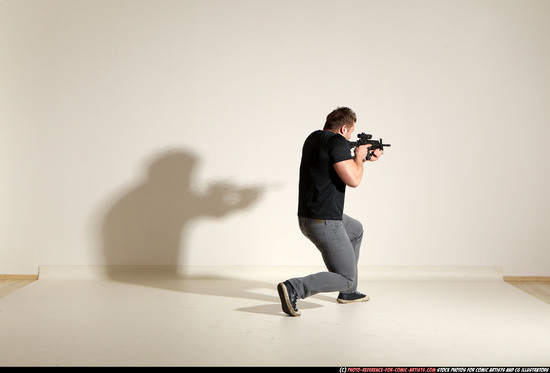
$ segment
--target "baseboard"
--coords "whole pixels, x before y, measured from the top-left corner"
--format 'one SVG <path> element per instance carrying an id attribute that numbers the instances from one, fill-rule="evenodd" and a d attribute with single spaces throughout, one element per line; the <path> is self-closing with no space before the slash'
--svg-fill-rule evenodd
<path id="1" fill-rule="evenodd" d="M 198 277 L 223 278 L 238 278 L 263 279 L 275 282 L 294 277 L 298 277 L 326 270 L 322 265 L 317 266 L 39 266 L 39 279 L 93 279 L 106 280 L 120 276 L 145 275 L 159 276 Z M 502 267 L 469 267 L 405 266 L 359 266 L 359 276 L 362 281 L 407 281 L 411 280 L 422 281 L 436 280 L 441 281 L 503 281 Z"/>

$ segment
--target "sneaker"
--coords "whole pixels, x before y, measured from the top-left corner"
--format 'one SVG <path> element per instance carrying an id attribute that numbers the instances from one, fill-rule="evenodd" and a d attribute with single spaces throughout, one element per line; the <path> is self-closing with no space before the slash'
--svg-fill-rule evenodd
<path id="1" fill-rule="evenodd" d="M 300 316 L 301 312 L 297 309 L 296 302 L 298 298 L 296 292 L 292 286 L 288 281 L 286 281 L 278 284 L 277 288 L 279 295 L 281 301 L 282 309 L 285 313 L 291 316 Z"/>
<path id="2" fill-rule="evenodd" d="M 371 298 L 367 295 L 356 291 L 352 293 L 339 293 L 337 300 L 338 303 L 346 304 L 348 303 L 352 303 L 365 302 L 369 300 Z"/>

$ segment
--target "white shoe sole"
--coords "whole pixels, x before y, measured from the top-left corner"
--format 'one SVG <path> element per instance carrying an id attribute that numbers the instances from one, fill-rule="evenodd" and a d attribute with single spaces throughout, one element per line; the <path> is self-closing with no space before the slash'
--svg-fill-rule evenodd
<path id="1" fill-rule="evenodd" d="M 368 295 L 364 297 L 354 300 L 346 300 L 338 298 L 337 297 L 337 302 L 343 304 L 356 303 L 365 302 L 369 301 L 370 297 Z"/>
<path id="2" fill-rule="evenodd" d="M 277 287 L 277 288 L 281 301 L 282 308 L 285 313 L 292 316 L 300 316 L 301 312 L 298 310 L 297 312 L 292 306 L 286 285 L 283 283 L 279 283 Z"/>

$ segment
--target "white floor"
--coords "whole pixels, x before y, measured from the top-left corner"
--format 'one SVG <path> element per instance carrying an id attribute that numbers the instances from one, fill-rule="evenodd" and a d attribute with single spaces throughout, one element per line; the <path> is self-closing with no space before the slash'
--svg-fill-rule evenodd
<path id="1" fill-rule="evenodd" d="M 360 366 L 396 367 L 401 366 L 550 366 L 550 305 L 503 282 L 500 272 L 492 268 L 425 268 L 419 269 L 361 268 L 361 289 L 372 297 L 368 303 L 344 305 L 335 302 L 336 293 L 320 294 L 299 302 L 301 317 L 287 317 L 281 311 L 275 284 L 289 277 L 305 275 L 323 268 L 282 267 L 278 268 L 226 267 L 188 268 L 177 276 L 161 270 L 121 270 L 114 280 L 97 268 L 45 267 L 40 270 L 40 280 L 0 299 L 0 366 Z"/>

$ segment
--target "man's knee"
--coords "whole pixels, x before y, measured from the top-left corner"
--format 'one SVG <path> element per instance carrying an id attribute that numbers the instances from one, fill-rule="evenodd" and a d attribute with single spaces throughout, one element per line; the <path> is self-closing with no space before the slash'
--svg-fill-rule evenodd
<path id="1" fill-rule="evenodd" d="M 356 239 L 361 239 L 363 235 L 363 226 L 361 222 L 355 219 L 348 216 L 346 216 L 345 224 L 345 228 L 348 234 L 348 235 L 352 236 Z"/>

